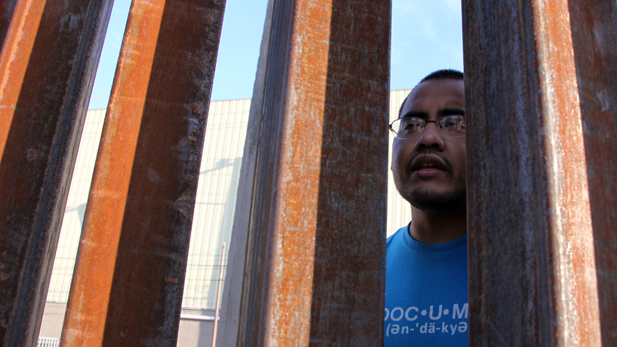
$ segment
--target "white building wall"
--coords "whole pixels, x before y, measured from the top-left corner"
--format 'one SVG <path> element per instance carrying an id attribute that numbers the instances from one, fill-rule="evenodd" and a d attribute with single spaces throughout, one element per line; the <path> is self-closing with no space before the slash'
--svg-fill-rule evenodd
<path id="1" fill-rule="evenodd" d="M 226 243 L 226 254 L 229 247 L 239 179 L 251 99 L 227 101 L 216 101 L 211 103 L 204 145 L 204 154 L 202 158 L 195 210 L 194 214 L 182 308 L 195 308 L 202 309 L 215 307 L 221 261 L 222 243 Z"/>
<path id="2" fill-rule="evenodd" d="M 394 140 L 394 136 L 392 132 L 389 132 L 388 171 L 389 169 L 388 180 L 388 204 L 387 227 L 387 236 L 391 235 L 399 229 L 409 223 L 411 219 L 411 209 L 409 203 L 399 195 L 394 183 L 391 170 L 392 144 Z M 398 118 L 400 106 L 411 90 L 396 90 L 390 92 L 390 122 L 391 122 Z"/>

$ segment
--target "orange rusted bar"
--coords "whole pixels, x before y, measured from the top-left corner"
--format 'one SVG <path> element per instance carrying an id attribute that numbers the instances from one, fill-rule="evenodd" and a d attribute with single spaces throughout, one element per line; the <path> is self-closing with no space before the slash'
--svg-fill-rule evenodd
<path id="1" fill-rule="evenodd" d="M 0 59 L 0 193 L 0 291 L 0 344 L 4 346 L 31 346 L 36 343 L 68 190 L 90 93 L 113 1 L 36 1 L 2 2 L 2 25 L 9 24 L 7 17 L 12 17 L 8 30 L 0 34 L 4 43 Z"/>
<path id="2" fill-rule="evenodd" d="M 617 236 L 614 229 L 617 224 L 617 128 L 616 118 L 617 112 L 617 4 L 613 1 L 583 0 L 569 0 L 569 5 L 574 54 L 583 127 L 584 145 L 586 156 L 592 219 L 594 234 L 598 289 L 602 334 L 602 345 L 607 346 L 617 346 Z"/>
<path id="3" fill-rule="evenodd" d="M 383 331 L 387 161 L 387 132 L 389 97 L 389 56 L 391 0 L 362 2 L 346 0 L 275 1 L 263 98 L 261 136 L 258 147 L 239 328 L 238 346 L 301 346 L 306 345 L 377 346 L 382 344 Z"/>
<path id="4" fill-rule="evenodd" d="M 463 0 L 467 111 L 468 115 L 468 201 L 470 304 L 470 345 L 558 346 L 601 346 L 594 249 L 584 140 L 573 50 L 572 32 L 567 0 L 535 0 L 490 2 L 478 0 Z"/>
<path id="5" fill-rule="evenodd" d="M 194 0 L 158 1 L 136 0 L 132 4 L 96 164 L 62 336 L 62 346 L 171 346 L 176 344 L 193 212 L 208 108 L 225 4 L 224 0 Z"/>

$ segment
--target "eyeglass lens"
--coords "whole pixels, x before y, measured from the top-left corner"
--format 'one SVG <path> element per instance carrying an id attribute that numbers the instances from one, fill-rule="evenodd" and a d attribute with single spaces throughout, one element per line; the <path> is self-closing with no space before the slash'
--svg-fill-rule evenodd
<path id="1" fill-rule="evenodd" d="M 404 138 L 412 137 L 419 134 L 424 131 L 427 122 L 428 123 L 434 122 L 438 130 L 439 130 L 446 135 L 458 137 L 466 135 L 466 127 L 463 116 L 457 115 L 453 115 L 451 116 L 443 116 L 434 121 L 426 121 L 423 119 L 415 117 L 407 117 L 398 119 L 393 122 L 390 127 L 395 132 L 397 137 Z"/>

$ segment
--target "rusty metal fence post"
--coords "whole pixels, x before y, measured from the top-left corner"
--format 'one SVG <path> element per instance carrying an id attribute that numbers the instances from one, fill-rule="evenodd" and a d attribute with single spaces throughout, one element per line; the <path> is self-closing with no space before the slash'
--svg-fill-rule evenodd
<path id="1" fill-rule="evenodd" d="M 617 101 L 617 4 L 590 0 L 535 0 L 495 2 L 463 0 L 469 137 L 470 336 L 474 345 L 611 345 L 617 342 L 617 279 L 617 248 L 614 235 L 617 177 Z M 239 345 L 380 345 L 382 338 L 385 214 L 390 16 L 391 0 L 362 3 L 350 0 L 274 1 L 262 98 L 256 101 L 262 111 L 250 213 L 248 242 L 238 339 Z M 175 345 L 197 179 L 225 0 L 144 1 L 132 7 L 93 182 L 63 335 L 63 345 Z M 11 347 L 35 344 L 66 196 L 87 103 L 112 1 L 21 2 L 0 1 L 0 39 L 5 40 L 0 58 L 0 223 L 0 342 Z"/>
<path id="2" fill-rule="evenodd" d="M 615 232 L 617 224 L 617 28 L 617 3 L 613 1 L 583 0 L 569 0 L 569 5 L 573 46 L 582 119 L 592 221 L 594 233 L 595 254 L 602 336 L 602 345 L 607 346 L 617 346 L 617 233 Z"/>
<path id="3" fill-rule="evenodd" d="M 0 343 L 4 346 L 31 346 L 35 344 L 40 326 L 56 246 L 84 118 L 112 4 L 109 0 L 91 1 L 2 1 L 0 36 L 4 43 L 0 59 L 0 281 Z"/>
<path id="4" fill-rule="evenodd" d="M 263 99 L 266 76 L 266 65 L 268 61 L 269 43 L 271 28 L 273 7 L 275 0 L 268 0 L 266 15 L 260 48 L 260 52 L 249 114 L 249 119 L 244 148 L 235 209 L 231 240 L 230 244 L 221 309 L 221 315 L 219 328 L 220 332 L 217 336 L 217 345 L 224 347 L 236 347 L 237 343 L 241 302 L 243 277 L 245 266 L 247 243 L 255 169 L 257 158 L 257 150 L 260 134 L 260 126 L 263 115 Z"/>
<path id="5" fill-rule="evenodd" d="M 467 110 L 469 114 L 468 149 L 468 203 L 470 299 L 470 333 L 472 345 L 597 346 L 601 345 L 593 231 L 590 207 L 584 143 L 590 129 L 581 123 L 581 108 L 578 100 L 588 97 L 578 89 L 571 26 L 578 24 L 578 19 L 571 23 L 567 0 L 533 0 L 492 2 L 480 0 L 463 0 Z M 607 43 L 601 48 L 614 52 L 616 47 Z M 606 84 L 614 86 L 610 95 L 615 96 L 614 80 Z M 615 165 L 609 169 L 614 180 Z M 595 250 L 604 252 L 613 245 Z"/>
<path id="6" fill-rule="evenodd" d="M 383 336 L 383 292 L 386 215 L 387 135 L 389 84 L 389 56 L 391 0 L 363 2 L 345 0 L 293 1 L 274 1 L 263 97 L 261 110 L 262 118 L 250 215 L 247 253 L 239 327 L 238 346 L 381 345 Z"/>
<path id="7" fill-rule="evenodd" d="M 62 337 L 62 346 L 172 346 L 176 344 L 194 204 L 210 96 L 225 4 L 224 0 L 196 0 L 156 1 L 136 0 L 132 4 L 94 174 Z"/>

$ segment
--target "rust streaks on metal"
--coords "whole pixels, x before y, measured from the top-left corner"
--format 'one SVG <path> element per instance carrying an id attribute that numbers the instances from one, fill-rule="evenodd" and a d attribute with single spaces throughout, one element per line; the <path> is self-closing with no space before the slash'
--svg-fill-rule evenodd
<path id="1" fill-rule="evenodd" d="M 83 234 L 80 245 L 62 337 L 64 346 L 100 345 L 103 338 L 111 290 L 123 220 L 143 111 L 164 4 L 137 2 L 131 9 L 121 55 L 118 64 L 112 95 L 108 109 L 90 192 L 88 205 L 84 220 Z M 151 35 L 135 35 L 140 32 L 152 32 Z"/>
<path id="2" fill-rule="evenodd" d="M 463 2 L 467 105 L 469 116 L 468 147 L 468 215 L 470 259 L 470 335 L 472 344 L 496 345 L 501 344 L 524 345 L 577 345 L 594 346 L 600 344 L 599 314 L 595 272 L 594 249 L 581 118 L 568 9 L 566 0 L 553 2 L 541 0 L 507 1 L 494 5 L 478 0 L 467 0 Z"/>
<path id="3" fill-rule="evenodd" d="M 617 123 L 614 118 L 617 113 L 617 28 L 617 3 L 608 1 L 587 0 L 583 1 L 568 1 L 573 45 L 573 52 L 576 65 L 577 85 L 580 102 L 591 207 L 591 215 L 594 233 L 596 270 L 603 346 L 617 346 L 617 278 L 615 274 L 617 270 L 617 244 L 615 240 L 615 225 L 617 225 L 617 164 Z"/>
<path id="4" fill-rule="evenodd" d="M 6 46 L 2 47 L 2 54 L 0 57 L 0 67 L 2 74 L 0 77 L 0 101 L 5 106 L 0 109 L 0 156 L 0 163 L 5 153 L 5 147 L 15 110 L 28 66 L 30 56 L 38 31 L 39 26 L 45 5 L 45 1 L 32 2 L 28 1 L 21 1 L 15 12 L 15 18 L 11 23 L 10 29 L 7 34 Z"/>
<path id="5" fill-rule="evenodd" d="M 553 270 L 555 274 L 555 303 L 558 314 L 556 321 L 558 340 L 559 344 L 600 345 L 599 326 L 599 316 L 593 240 L 581 117 L 577 86 L 567 0 L 561 1 L 540 1 L 536 4 L 536 28 L 540 60 L 539 77 L 543 97 L 542 101 L 545 115 L 542 125 L 546 134 L 543 145 L 546 155 L 546 167 L 550 192 L 551 214 Z"/>
<path id="6" fill-rule="evenodd" d="M 275 2 L 264 92 L 262 126 L 259 146 L 250 224 L 239 340 L 239 345 L 381 345 L 383 336 L 383 289 L 386 212 L 387 140 L 390 16 L 391 4 L 389 0 L 364 3 L 337 0 L 303 1 Z"/>
<path id="7" fill-rule="evenodd" d="M 4 43 L 0 61 L 0 190 L 2 194 L 0 203 L 0 344 L 8 346 L 30 346 L 36 343 L 68 190 L 94 76 L 111 8 L 111 1 L 100 0 L 87 2 L 74 1 L 70 2 L 24 1 L 5 1 L 1 3 L 3 20 L 11 19 L 8 31 L 0 34 Z"/>
<path id="8" fill-rule="evenodd" d="M 221 0 L 143 1 L 133 2 L 113 88 L 91 190 L 61 343 L 66 346 L 95 346 L 176 345 L 177 333 L 199 167 L 225 2 Z"/>

